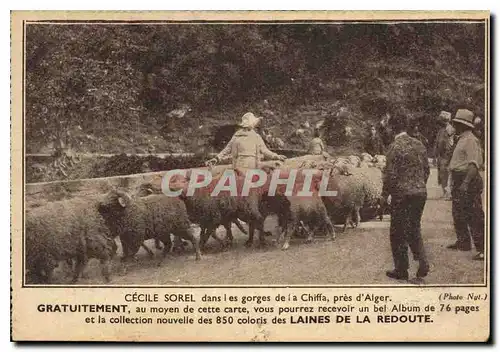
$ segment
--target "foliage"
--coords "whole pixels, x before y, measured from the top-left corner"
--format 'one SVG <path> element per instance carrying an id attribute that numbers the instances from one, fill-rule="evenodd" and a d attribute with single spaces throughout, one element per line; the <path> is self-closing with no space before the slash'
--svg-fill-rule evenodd
<path id="1" fill-rule="evenodd" d="M 64 138 L 77 149 L 108 152 L 112 149 L 134 149 L 139 143 L 151 143 L 164 149 L 197 149 L 201 146 L 191 142 L 202 135 L 204 125 L 233 122 L 235 117 L 264 99 L 269 99 L 275 114 L 274 124 L 282 124 L 278 133 L 285 137 L 293 126 L 292 116 L 294 107 L 326 101 L 342 101 L 359 119 L 356 123 L 361 126 L 364 120 L 375 119 L 392 106 L 402 104 L 417 118 L 431 119 L 440 108 L 452 111 L 458 106 L 471 105 L 477 113 L 483 114 L 484 93 L 484 25 L 454 23 L 346 24 L 294 24 L 290 25 L 224 24 L 195 25 L 191 24 L 135 25 L 79 24 L 28 24 L 26 31 L 26 127 L 28 151 L 35 152 L 57 138 Z M 190 104 L 194 110 L 176 125 L 178 138 L 171 136 L 161 142 L 160 130 L 167 122 L 166 114 L 181 104 Z M 130 131 L 140 131 L 145 137 L 135 135 Z"/>

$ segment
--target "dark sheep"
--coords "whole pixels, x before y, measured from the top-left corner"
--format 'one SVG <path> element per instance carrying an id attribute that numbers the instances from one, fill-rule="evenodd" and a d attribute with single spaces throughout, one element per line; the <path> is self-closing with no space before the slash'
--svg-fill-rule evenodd
<path id="1" fill-rule="evenodd" d="M 97 209 L 97 202 L 91 199 L 77 198 L 50 203 L 27 211 L 25 227 L 26 247 L 26 261 L 27 269 L 35 283 L 51 283 L 53 271 L 62 260 L 72 264 L 75 260 L 75 265 L 72 282 L 76 283 L 90 258 L 100 259 L 102 274 L 106 282 L 110 281 L 110 261 L 116 255 L 117 245 L 106 226 Z"/>
<path id="2" fill-rule="evenodd" d="M 98 208 L 113 236 L 119 236 L 123 247 L 123 260 L 127 261 L 136 254 L 140 246 L 148 239 L 157 239 L 164 243 L 163 254 L 158 264 L 159 266 L 172 247 L 171 234 L 190 241 L 195 249 L 196 260 L 201 260 L 201 255 L 197 239 L 193 235 L 185 205 L 180 199 L 159 195 L 152 195 L 145 197 L 132 197 L 126 192 L 119 190 L 112 190 L 106 196 L 104 200 L 100 202 Z"/>
<path id="3" fill-rule="evenodd" d="M 191 174 L 184 176 L 176 176 L 173 181 L 174 185 L 169 186 L 173 189 L 183 189 L 180 197 L 185 203 L 191 220 L 207 230 L 200 236 L 202 247 L 209 237 L 215 233 L 216 228 L 220 225 L 224 225 L 227 231 L 228 244 L 230 244 L 233 238 L 230 226 L 231 222 L 235 222 L 239 219 L 249 224 L 249 238 L 245 244 L 248 248 L 253 245 L 255 229 L 259 231 L 259 239 L 262 246 L 266 244 L 264 237 L 270 234 L 263 229 L 265 217 L 270 214 L 273 207 L 267 206 L 273 202 L 268 199 L 268 204 L 263 205 L 263 198 L 267 191 L 268 183 L 263 186 L 251 189 L 249 195 L 241 197 L 236 196 L 231 196 L 228 191 L 223 191 L 213 198 L 211 195 L 221 176 L 217 176 L 212 179 L 209 185 L 196 189 L 193 196 L 186 196 L 187 189 Z M 236 179 L 237 189 L 241 190 L 244 182 L 245 176 L 236 170 Z"/>
<path id="4" fill-rule="evenodd" d="M 243 234 L 247 234 L 247 232 L 239 220 L 233 217 L 227 221 L 222 221 L 224 206 L 224 201 L 213 199 L 206 199 L 203 195 L 197 194 L 195 199 L 187 200 L 186 204 L 190 221 L 195 224 L 199 224 L 201 229 L 200 234 L 201 244 L 200 242 L 201 249 L 203 249 L 210 235 L 220 243 L 224 247 L 231 245 L 233 239 L 231 227 L 231 223 L 234 223 Z M 163 194 L 160 188 L 149 183 L 139 185 L 139 190 L 137 194 L 141 196 L 146 196 L 152 194 Z M 228 241 L 226 243 L 216 235 L 215 231 L 212 231 L 212 227 L 215 223 L 219 224 L 216 228 L 222 224 L 225 228 Z M 175 245 L 174 249 L 181 249 L 184 247 L 184 243 L 178 242 Z M 158 239 L 156 242 L 156 248 L 160 250 Z M 144 245 L 148 253 L 151 251 Z M 185 202 L 186 200 L 182 196 L 181 197 Z M 211 230 L 211 234 L 207 232 Z"/>
<path id="5" fill-rule="evenodd" d="M 189 173 L 186 177 L 180 176 L 176 178 L 176 185 L 171 189 L 183 189 L 179 198 L 185 203 L 190 219 L 193 223 L 199 224 L 201 228 L 200 239 L 200 245 L 203 250 L 209 237 L 211 236 L 218 240 L 224 248 L 232 244 L 233 238 L 231 227 L 231 222 L 238 222 L 238 211 L 237 198 L 223 192 L 216 197 L 212 197 L 211 193 L 220 178 L 215 177 L 208 186 L 196 189 L 195 193 L 191 196 L 186 195 L 187 189 L 191 175 Z M 226 243 L 215 234 L 216 229 L 221 225 L 225 226 L 227 242 Z"/>

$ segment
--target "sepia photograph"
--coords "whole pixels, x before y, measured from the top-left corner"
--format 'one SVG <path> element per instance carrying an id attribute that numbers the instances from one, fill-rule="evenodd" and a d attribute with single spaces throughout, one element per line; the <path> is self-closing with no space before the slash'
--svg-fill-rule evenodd
<path id="1" fill-rule="evenodd" d="M 488 202 L 488 75 L 487 20 L 362 21 L 28 21 L 24 23 L 23 103 L 24 131 L 24 205 L 23 258 L 25 285 L 387 285 L 410 284 L 437 285 L 482 284 L 486 282 Z M 248 187 L 249 194 L 234 193 L 228 188 L 234 184 L 237 189 Z M 301 189 L 314 192 L 300 195 Z M 267 192 L 274 184 L 275 194 Z M 178 191 L 173 197 L 166 190 Z"/>
<path id="2" fill-rule="evenodd" d="M 11 341 L 313 342 L 396 341 L 484 342 L 491 340 L 490 155 L 490 13 L 486 11 L 82 11 L 13 11 L 11 15 Z"/>

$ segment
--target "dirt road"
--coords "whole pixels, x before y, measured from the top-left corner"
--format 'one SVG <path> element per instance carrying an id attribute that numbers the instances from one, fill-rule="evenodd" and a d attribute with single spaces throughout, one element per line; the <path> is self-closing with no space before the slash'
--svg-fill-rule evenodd
<path id="1" fill-rule="evenodd" d="M 363 223 L 356 229 L 348 229 L 344 234 L 338 226 L 337 239 L 332 242 L 319 237 L 311 244 L 304 243 L 302 239 L 295 239 L 287 251 L 283 251 L 271 245 L 267 248 L 247 248 L 243 245 L 248 237 L 234 229 L 235 239 L 234 247 L 230 251 L 221 252 L 216 241 L 210 240 L 205 254 L 200 262 L 196 262 L 190 248 L 188 253 L 177 256 L 173 254 L 166 259 L 161 267 L 157 267 L 157 259 L 150 259 L 141 248 L 137 260 L 126 275 L 114 275 L 111 285 L 260 285 L 264 284 L 315 285 L 328 284 L 339 285 L 394 284 L 400 282 L 389 279 L 385 276 L 385 271 L 393 268 L 389 242 L 389 227 L 390 219 L 387 215 L 382 222 L 377 220 Z M 448 250 L 445 246 L 455 241 L 451 212 L 451 202 L 438 199 L 440 191 L 436 184 L 435 170 L 433 170 L 428 185 L 429 197 L 424 210 L 422 225 L 422 233 L 431 267 L 430 275 L 425 280 L 425 284 L 464 284 L 483 283 L 485 262 L 473 261 L 472 257 L 476 252 L 459 252 Z M 91 262 L 87 271 L 88 278 L 80 280 L 79 284 L 103 284 L 97 263 Z M 418 262 L 411 262 L 410 274 L 413 276 L 418 266 Z M 269 218 L 265 226 L 273 230 L 275 219 Z M 149 247 L 154 249 L 154 243 L 148 242 Z M 118 260 L 114 264 L 114 268 L 118 267 Z"/>

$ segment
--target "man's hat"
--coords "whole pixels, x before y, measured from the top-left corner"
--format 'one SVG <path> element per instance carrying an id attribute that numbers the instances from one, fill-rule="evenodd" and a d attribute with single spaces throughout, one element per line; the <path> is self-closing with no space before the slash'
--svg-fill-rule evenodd
<path id="1" fill-rule="evenodd" d="M 255 128 L 257 124 L 261 121 L 262 117 L 256 117 L 253 113 L 249 112 L 246 112 L 242 117 L 242 121 L 239 125 L 239 126 L 247 128 Z"/>
<path id="2" fill-rule="evenodd" d="M 456 114 L 454 119 L 451 121 L 455 123 L 460 123 L 467 126 L 471 128 L 474 128 L 473 120 L 474 118 L 474 114 L 470 110 L 464 109 L 459 109 Z"/>

